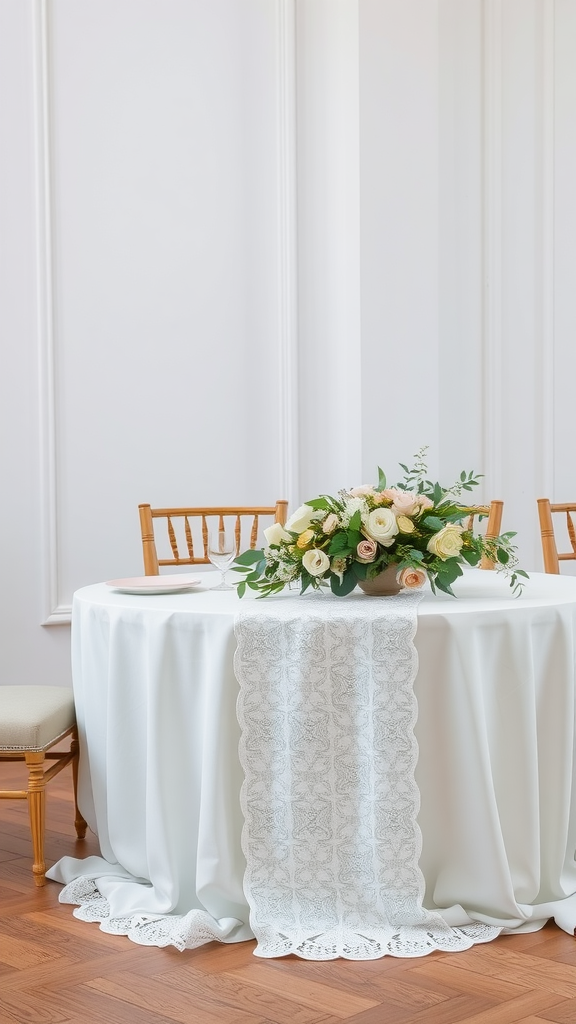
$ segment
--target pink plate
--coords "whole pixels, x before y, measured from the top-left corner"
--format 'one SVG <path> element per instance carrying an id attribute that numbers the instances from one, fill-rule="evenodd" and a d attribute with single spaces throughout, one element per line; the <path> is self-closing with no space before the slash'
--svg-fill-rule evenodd
<path id="1" fill-rule="evenodd" d="M 107 581 L 107 585 L 122 593 L 133 594 L 163 594 L 176 593 L 188 590 L 200 584 L 201 578 L 187 575 L 175 575 L 173 576 L 150 576 L 130 578 Z"/>

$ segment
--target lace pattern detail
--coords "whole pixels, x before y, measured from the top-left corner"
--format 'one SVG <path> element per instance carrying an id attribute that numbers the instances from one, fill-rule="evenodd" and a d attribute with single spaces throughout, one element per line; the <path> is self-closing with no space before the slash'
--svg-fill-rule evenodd
<path id="1" fill-rule="evenodd" d="M 72 915 L 85 922 L 100 922 L 100 929 L 107 933 L 126 936 L 135 943 L 159 947 L 173 946 L 180 950 L 193 949 L 212 941 L 222 941 L 242 922 L 231 918 L 218 921 L 205 911 L 193 910 L 185 915 L 136 915 L 120 918 L 111 918 L 108 900 L 99 891 L 95 880 L 79 876 L 63 888 L 59 895 L 59 902 L 79 905 Z"/>
<path id="2" fill-rule="evenodd" d="M 418 712 L 413 686 L 418 666 L 414 642 L 420 593 L 403 593 L 379 601 L 355 594 L 336 602 L 316 593 L 272 604 L 269 611 L 247 605 L 236 616 L 235 672 L 239 682 L 238 716 L 242 732 L 239 756 L 246 776 L 240 797 L 245 821 L 242 840 L 248 867 L 244 884 L 259 956 L 272 957 L 294 953 L 306 959 L 374 959 L 387 955 L 417 957 L 436 949 L 456 951 L 495 937 L 501 929 L 485 927 L 454 928 L 423 907 L 424 881 L 419 866 L 421 835 L 417 820 L 419 794 L 414 777 L 418 751 L 413 729 Z"/>

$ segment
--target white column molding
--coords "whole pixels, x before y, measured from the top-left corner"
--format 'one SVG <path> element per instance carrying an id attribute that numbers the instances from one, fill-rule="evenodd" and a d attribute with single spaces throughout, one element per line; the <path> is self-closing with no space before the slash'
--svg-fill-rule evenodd
<path id="1" fill-rule="evenodd" d="M 297 97 L 299 350 L 300 354 L 299 397 L 299 419 L 301 430 L 300 480 L 302 501 L 321 490 L 329 492 L 360 479 L 362 466 L 361 332 L 360 327 L 360 148 L 358 0 L 299 0 L 297 7 Z"/>
<path id="2" fill-rule="evenodd" d="M 483 185 L 482 208 L 483 259 L 483 464 L 488 492 L 496 496 L 502 492 L 503 479 L 501 443 L 502 429 L 502 208 L 502 0 L 483 0 L 483 80 L 482 85 L 483 107 Z"/>
<path id="3" fill-rule="evenodd" d="M 297 279 L 297 206 L 296 169 L 296 51 L 295 0 L 278 0 L 277 106 L 278 110 L 278 263 L 279 272 L 278 293 L 279 390 L 280 481 L 281 496 L 289 501 L 289 507 L 293 509 L 298 502 L 299 480 L 298 382 L 297 335 L 298 313 Z"/>
<path id="4" fill-rule="evenodd" d="M 553 496 L 555 475 L 554 396 L 555 326 L 554 296 L 555 200 L 554 176 L 555 64 L 555 0 L 542 0 L 541 19 L 541 129 L 539 142 L 541 171 L 541 277 L 540 344 L 538 348 L 540 357 L 539 378 L 541 383 L 540 406 L 540 449 L 537 453 L 536 480 L 541 490 L 541 496 Z"/>
<path id="5" fill-rule="evenodd" d="M 33 25 L 34 37 L 36 191 L 37 213 L 37 319 L 39 378 L 40 445 L 40 505 L 42 538 L 43 626 L 70 622 L 71 606 L 59 604 L 57 506 L 57 465 L 55 411 L 55 319 L 54 286 L 52 183 L 50 92 L 49 13 L 47 0 L 35 0 Z"/>

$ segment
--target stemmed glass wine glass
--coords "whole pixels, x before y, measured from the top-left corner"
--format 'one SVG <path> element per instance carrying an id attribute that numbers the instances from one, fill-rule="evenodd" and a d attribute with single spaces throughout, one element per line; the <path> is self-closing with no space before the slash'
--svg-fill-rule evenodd
<path id="1" fill-rule="evenodd" d="M 222 527 L 213 527 L 209 532 L 208 555 L 211 563 L 217 568 L 221 570 L 221 581 L 213 590 L 234 590 L 233 586 L 226 582 L 226 572 L 237 556 L 236 541 L 233 529 L 226 526 Z"/>

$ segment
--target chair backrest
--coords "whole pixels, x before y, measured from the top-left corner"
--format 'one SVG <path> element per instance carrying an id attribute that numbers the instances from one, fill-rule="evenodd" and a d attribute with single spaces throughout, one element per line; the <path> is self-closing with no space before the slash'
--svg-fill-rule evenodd
<path id="1" fill-rule="evenodd" d="M 486 538 L 493 538 L 499 536 L 501 528 L 501 524 L 503 511 L 503 501 L 499 500 L 492 500 L 489 505 L 466 506 L 469 514 L 466 525 L 469 530 L 473 530 L 476 517 L 487 517 L 488 520 L 484 534 Z M 494 561 L 484 556 L 479 563 L 479 567 L 483 569 L 494 569 L 495 565 Z"/>
<path id="2" fill-rule="evenodd" d="M 569 560 L 576 560 L 576 532 L 572 516 L 576 511 L 576 503 L 553 504 L 546 498 L 537 499 L 544 567 L 546 573 L 560 574 L 560 561 Z M 553 514 L 563 514 L 566 518 L 566 528 L 571 548 L 569 552 L 558 552 L 553 518 Z"/>
<path id="3" fill-rule="evenodd" d="M 237 553 L 244 547 L 256 548 L 258 542 L 261 517 L 268 518 L 284 526 L 287 518 L 288 501 L 278 500 L 274 506 L 246 507 L 205 507 L 153 508 L 148 504 L 139 504 L 139 510 L 145 575 L 158 575 L 162 566 L 171 566 L 209 564 L 208 549 L 209 523 L 218 524 L 219 529 L 224 529 L 224 523 L 233 521 Z M 164 520 L 166 548 L 159 558 L 155 535 L 154 520 Z"/>

